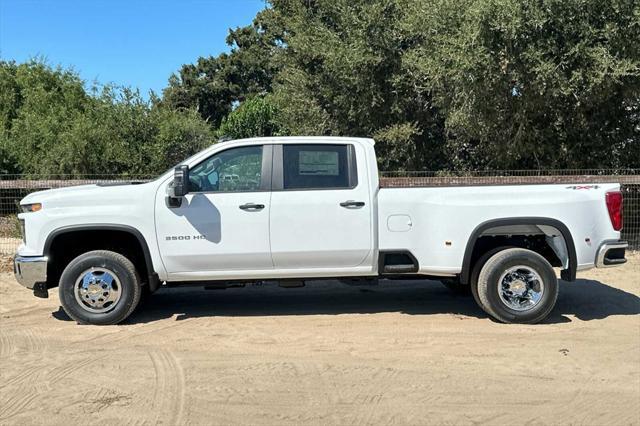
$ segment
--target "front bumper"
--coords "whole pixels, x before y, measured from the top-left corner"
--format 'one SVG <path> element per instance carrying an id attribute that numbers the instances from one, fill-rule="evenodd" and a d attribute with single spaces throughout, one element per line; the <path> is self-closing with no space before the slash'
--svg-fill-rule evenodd
<path id="1" fill-rule="evenodd" d="M 613 267 L 621 265 L 627 262 L 625 255 L 625 251 L 629 244 L 625 241 L 611 241 L 603 243 L 597 251 L 595 265 L 599 268 Z"/>
<path id="2" fill-rule="evenodd" d="M 29 289 L 34 289 L 37 283 L 46 283 L 47 277 L 47 266 L 48 258 L 45 256 L 37 256 L 33 257 L 29 256 L 21 256 L 17 255 L 14 259 L 14 272 L 16 280 L 25 287 Z"/>

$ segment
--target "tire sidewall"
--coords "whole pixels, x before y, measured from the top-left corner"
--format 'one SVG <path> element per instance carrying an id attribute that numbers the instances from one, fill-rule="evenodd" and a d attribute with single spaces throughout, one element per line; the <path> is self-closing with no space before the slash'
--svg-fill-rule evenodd
<path id="1" fill-rule="evenodd" d="M 555 304 L 558 292 L 558 284 L 555 272 L 550 264 L 541 256 L 534 252 L 518 251 L 493 265 L 486 276 L 486 300 L 489 302 L 490 308 L 500 319 L 506 322 L 512 322 L 523 323 L 536 322 L 547 316 Z M 500 279 L 503 273 L 510 268 L 519 265 L 527 266 L 533 270 L 541 277 L 544 287 L 542 298 L 533 309 L 525 311 L 517 311 L 507 306 L 500 297 L 499 293 Z"/>
<path id="2" fill-rule="evenodd" d="M 128 315 L 135 300 L 135 287 L 138 283 L 137 277 L 130 272 L 120 261 L 113 260 L 98 254 L 87 253 L 73 260 L 62 273 L 59 286 L 59 293 L 61 302 L 68 314 L 79 322 L 99 325 L 116 323 Z M 104 268 L 116 276 L 120 283 L 122 295 L 115 308 L 105 313 L 93 313 L 86 310 L 81 307 L 75 297 L 74 290 L 75 284 L 82 274 L 93 267 Z"/>
<path id="3" fill-rule="evenodd" d="M 480 257 L 476 262 L 472 270 L 469 281 L 469 286 L 474 299 L 481 309 L 486 310 L 478 294 L 478 280 L 482 269 L 488 260 L 492 257 L 497 253 L 515 247 L 509 246 L 502 246 L 493 249 L 489 251 Z"/>

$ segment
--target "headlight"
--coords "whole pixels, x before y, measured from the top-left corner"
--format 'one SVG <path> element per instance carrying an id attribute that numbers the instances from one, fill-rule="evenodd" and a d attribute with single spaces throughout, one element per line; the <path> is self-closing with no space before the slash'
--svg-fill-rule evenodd
<path id="1" fill-rule="evenodd" d="M 40 203 L 31 203 L 33 204 L 29 204 L 21 205 L 22 210 L 24 213 L 41 211 L 40 210 L 42 209 L 42 204 Z"/>

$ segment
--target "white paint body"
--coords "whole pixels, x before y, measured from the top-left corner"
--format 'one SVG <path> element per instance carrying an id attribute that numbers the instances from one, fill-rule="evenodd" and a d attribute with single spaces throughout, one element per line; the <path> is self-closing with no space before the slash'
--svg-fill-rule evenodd
<path id="1" fill-rule="evenodd" d="M 358 183 L 354 189 L 187 194 L 180 208 L 168 208 L 166 201 L 167 188 L 173 177 L 173 171 L 169 171 L 155 180 L 144 184 L 100 187 L 92 185 L 36 192 L 24 198 L 21 204 L 42 203 L 42 211 L 19 215 L 25 220 L 26 238 L 18 253 L 22 256 L 43 256 L 46 239 L 51 233 L 63 227 L 94 224 L 126 225 L 139 231 L 147 243 L 154 270 L 163 281 L 371 276 L 378 275 L 378 256 L 381 251 L 404 250 L 411 252 L 419 262 L 419 275 L 453 276 L 461 272 L 467 243 L 475 228 L 486 221 L 503 218 L 536 217 L 559 220 L 568 228 L 575 244 L 578 271 L 594 266 L 597 250 L 602 242 L 619 239 L 621 234 L 613 229 L 605 203 L 605 192 L 619 189 L 619 185 L 603 183 L 585 190 L 575 190 L 566 185 L 479 186 L 423 188 L 380 188 L 373 141 L 368 139 L 317 137 L 289 137 L 248 139 L 217 144 L 183 162 L 192 167 L 217 152 L 239 146 L 274 144 L 354 144 L 356 154 Z M 365 206 L 357 209 L 344 209 L 338 204 L 347 200 L 365 201 Z M 246 203 L 258 203 L 266 206 L 260 211 L 241 211 L 238 206 Z M 175 235 L 193 237 L 187 240 L 167 240 Z"/>

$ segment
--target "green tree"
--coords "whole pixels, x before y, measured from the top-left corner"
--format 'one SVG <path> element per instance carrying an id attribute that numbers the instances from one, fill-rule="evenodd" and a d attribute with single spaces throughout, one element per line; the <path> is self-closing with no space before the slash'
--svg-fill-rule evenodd
<path id="1" fill-rule="evenodd" d="M 428 86 L 434 95 L 436 105 L 446 117 L 447 144 L 453 163 L 458 167 L 483 168 L 577 168 L 633 166 L 640 164 L 640 139 L 637 114 L 640 89 L 640 4 L 633 0 L 546 0 L 535 2 L 512 0 L 465 0 L 461 2 L 420 0 L 409 4 L 405 30 L 414 35 L 415 44 L 406 52 L 405 63 L 416 80 Z"/>
<path id="2" fill-rule="evenodd" d="M 231 48 L 230 54 L 224 53 L 216 57 L 200 57 L 195 64 L 184 64 L 179 72 L 170 77 L 169 85 L 164 91 L 164 102 L 172 109 L 192 108 L 198 111 L 203 119 L 216 128 L 224 117 L 232 111 L 234 105 L 254 96 L 270 92 L 273 79 L 279 68 L 279 56 L 282 49 L 281 39 L 282 30 L 276 18 L 277 14 L 271 9 L 266 9 L 257 15 L 251 25 L 230 30 L 226 42 Z"/>
<path id="3" fill-rule="evenodd" d="M 284 124 L 295 133 L 365 135 L 377 138 L 382 168 L 545 168 L 636 167 L 640 162 L 640 42 L 640 4 L 632 0 L 518 2 L 514 0 L 418 1 L 391 0 L 365 1 L 318 1 L 274 0 L 273 5 L 285 29 L 285 50 L 274 97 L 283 111 Z"/>
<path id="4" fill-rule="evenodd" d="M 15 159 L 11 153 L 12 151 L 10 144 L 9 133 L 12 121 L 16 116 L 21 100 L 19 87 L 16 78 L 17 67 L 14 63 L 4 62 L 0 62 L 0 174 L 14 174 L 20 171 Z"/>
<path id="5" fill-rule="evenodd" d="M 213 132 L 210 127 L 195 110 L 190 109 L 182 111 L 176 111 L 156 106 L 152 110 L 152 120 L 156 123 L 157 129 L 155 136 L 151 141 L 143 146 L 145 162 L 143 172 L 147 174 L 153 174 L 161 172 L 173 166 L 188 157 L 209 146 L 213 143 Z"/>
<path id="6" fill-rule="evenodd" d="M 54 164 L 71 156 L 74 151 L 64 136 L 71 130 L 75 122 L 83 112 L 89 100 L 83 87 L 83 83 L 76 74 L 69 70 L 52 69 L 42 62 L 33 61 L 25 64 L 2 63 L 3 72 L 0 77 L 3 81 L 0 85 L 13 84 L 15 92 L 13 98 L 19 100 L 8 107 L 3 107 L 3 114 L 5 118 L 5 145 L 12 160 L 16 162 L 14 167 L 27 173 L 48 172 L 58 168 Z M 11 78 L 7 74 L 13 74 L 13 83 Z"/>
<path id="7" fill-rule="evenodd" d="M 217 132 L 220 137 L 227 137 L 235 139 L 265 136 L 275 136 L 287 133 L 278 120 L 278 111 L 276 107 L 268 97 L 255 97 L 244 102 L 236 109 L 223 119 L 220 127 Z"/>
<path id="8" fill-rule="evenodd" d="M 447 164 L 444 152 L 444 118 L 434 106 L 429 88 L 417 81 L 404 64 L 405 53 L 415 42 L 416 35 L 405 29 L 408 1 L 400 0 L 320 0 L 309 2 L 290 0 L 274 0 L 273 4 L 287 30 L 285 40 L 287 47 L 284 57 L 282 71 L 278 74 L 274 97 L 282 112 L 283 123 L 293 133 L 361 136 L 376 138 L 380 164 L 384 169 L 434 169 Z"/>
<path id="9" fill-rule="evenodd" d="M 156 97 L 145 101 L 136 90 L 107 86 L 87 92 L 84 83 L 75 72 L 59 68 L 53 69 L 43 62 L 33 61 L 20 65 L 4 62 L 0 63 L 0 88 L 10 88 L 0 92 L 0 112 L 2 119 L 0 130 L 0 171 L 32 174 L 87 175 L 156 174 L 212 143 L 211 127 L 192 109 L 174 110 L 167 108 Z"/>
<path id="10" fill-rule="evenodd" d="M 536 3 L 513 0 L 416 1 L 402 0 L 273 0 L 272 5 L 284 27 L 286 50 L 282 56 L 282 69 L 277 78 L 274 97 L 282 111 L 282 121 L 293 133 L 373 136 L 378 142 L 380 166 L 387 169 L 498 168 L 539 168 L 636 167 L 640 162 L 640 123 L 639 119 L 640 69 L 640 6 L 635 0 L 544 0 Z"/>

